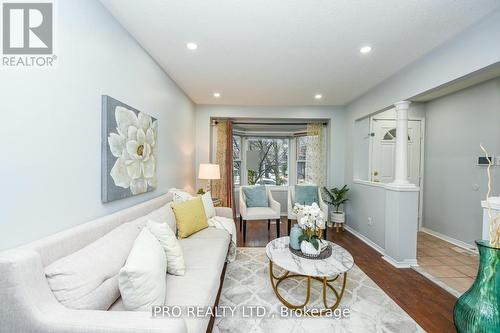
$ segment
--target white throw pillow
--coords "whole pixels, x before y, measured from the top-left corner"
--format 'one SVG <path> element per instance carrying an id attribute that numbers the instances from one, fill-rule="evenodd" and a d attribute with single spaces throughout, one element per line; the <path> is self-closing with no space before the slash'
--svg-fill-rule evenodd
<path id="1" fill-rule="evenodd" d="M 192 199 L 193 197 L 192 195 L 182 190 L 174 188 L 172 188 L 167 191 L 173 195 L 173 201 L 177 203 L 187 201 Z"/>
<path id="2" fill-rule="evenodd" d="M 125 266 L 120 270 L 119 277 L 119 287 L 123 303 L 126 310 L 139 311 L 151 311 L 152 306 L 164 306 L 166 287 L 166 279 L 165 274 L 167 267 L 166 257 L 162 247 L 154 235 L 145 227 L 135 241 L 132 249 L 127 259 Z"/>
<path id="3" fill-rule="evenodd" d="M 215 209 L 210 192 L 203 194 L 201 198 L 203 199 L 202 200 L 206 216 L 207 216 L 207 219 L 209 219 L 217 215 Z"/>
<path id="4" fill-rule="evenodd" d="M 167 272 L 174 275 L 185 275 L 185 264 L 182 249 L 174 233 L 169 226 L 165 223 L 159 222 L 152 220 L 148 220 L 146 225 L 149 230 L 156 238 L 162 247 L 165 252 L 167 261 Z"/>

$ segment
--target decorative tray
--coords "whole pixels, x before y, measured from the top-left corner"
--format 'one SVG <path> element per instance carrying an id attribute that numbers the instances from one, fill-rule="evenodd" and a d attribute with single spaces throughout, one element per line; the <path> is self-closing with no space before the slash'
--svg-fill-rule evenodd
<path id="1" fill-rule="evenodd" d="M 315 255 L 315 256 L 302 253 L 301 250 L 296 250 L 290 247 L 290 245 L 289 244 L 289 249 L 291 253 L 299 257 L 305 258 L 307 259 L 320 260 L 328 258 L 332 255 L 332 248 L 331 244 L 328 244 L 320 253 L 319 255 Z"/>

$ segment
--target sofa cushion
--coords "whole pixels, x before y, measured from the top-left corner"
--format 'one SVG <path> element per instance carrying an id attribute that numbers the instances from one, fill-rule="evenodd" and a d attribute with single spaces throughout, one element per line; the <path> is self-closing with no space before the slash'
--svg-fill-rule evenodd
<path id="1" fill-rule="evenodd" d="M 57 300 L 68 308 L 81 309 L 106 310 L 119 297 L 118 276 L 119 271 L 125 262 L 140 230 L 137 226 L 131 223 L 124 223 L 97 240 L 76 252 L 60 259 L 47 266 L 45 272 L 48 283 Z"/>
<path id="2" fill-rule="evenodd" d="M 165 305 L 170 306 L 178 305 L 183 306 L 213 306 L 220 286 L 220 280 L 228 250 L 230 239 L 230 235 L 224 230 L 210 227 L 201 231 L 186 239 L 181 239 L 180 244 L 183 249 L 186 266 L 186 272 L 184 276 L 167 275 L 167 288 L 165 301 Z M 186 324 L 189 332 L 205 332 L 210 318 L 185 318 Z"/>
<path id="3" fill-rule="evenodd" d="M 175 215 L 179 238 L 185 238 L 203 229 L 208 227 L 207 219 L 201 198 L 199 197 L 184 202 L 178 203 L 174 203 L 172 206 Z"/>
<path id="4" fill-rule="evenodd" d="M 170 306 L 178 305 L 183 306 L 213 306 L 220 286 L 220 279 L 226 258 L 230 240 L 230 235 L 224 230 L 210 227 L 179 241 L 184 253 L 186 268 L 186 272 L 184 276 L 166 275 L 166 288 L 165 305 Z M 185 318 L 186 324 L 188 328 L 188 332 L 205 332 L 210 318 Z M 125 311 L 122 299 L 120 298 L 108 309 L 111 311 Z"/>
<path id="5" fill-rule="evenodd" d="M 249 187 L 243 187 L 243 191 L 245 198 L 246 205 L 248 208 L 255 207 L 269 207 L 268 203 L 266 190 L 265 186 L 251 186 Z"/>
<path id="6" fill-rule="evenodd" d="M 297 203 L 303 205 L 312 205 L 314 202 L 318 204 L 319 203 L 318 192 L 318 186 L 312 185 L 296 185 L 295 188 L 295 203 Z"/>
<path id="7" fill-rule="evenodd" d="M 148 228 L 144 228 L 136 239 L 128 257 L 125 266 L 119 271 L 119 287 L 122 299 L 125 309 L 135 311 L 151 311 L 151 306 L 161 306 L 164 304 L 166 284 L 165 277 L 167 266 L 166 257 L 163 248 L 154 235 L 150 232 Z"/>
<path id="8" fill-rule="evenodd" d="M 279 213 L 268 207 L 255 207 L 251 208 L 247 208 L 247 213 L 245 217 L 246 220 L 255 220 L 280 218 Z"/>

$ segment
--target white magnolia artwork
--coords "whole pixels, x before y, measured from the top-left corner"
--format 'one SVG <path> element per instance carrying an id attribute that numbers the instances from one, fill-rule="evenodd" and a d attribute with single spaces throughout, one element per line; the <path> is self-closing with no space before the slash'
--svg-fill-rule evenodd
<path id="1" fill-rule="evenodd" d="M 156 119 L 145 113 L 137 110 L 108 96 L 103 96 L 103 146 L 103 176 L 102 201 L 107 202 L 147 192 L 153 190 L 156 186 L 157 134 L 158 123 Z"/>

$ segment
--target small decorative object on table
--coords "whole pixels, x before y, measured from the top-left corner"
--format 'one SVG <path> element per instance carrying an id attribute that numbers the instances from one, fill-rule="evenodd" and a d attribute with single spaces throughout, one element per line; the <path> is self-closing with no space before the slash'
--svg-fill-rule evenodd
<path id="1" fill-rule="evenodd" d="M 347 193 L 350 189 L 345 184 L 340 190 L 336 187 L 329 190 L 325 187 L 323 187 L 323 191 L 327 198 L 323 201 L 328 204 L 333 206 L 335 210 L 331 214 L 331 219 L 337 232 L 339 232 L 339 229 L 344 230 L 345 214 L 340 208 L 344 203 L 348 201 L 347 197 Z"/>
<path id="2" fill-rule="evenodd" d="M 471 288 L 464 293 L 456 302 L 453 313 L 455 326 L 458 333 L 475 332 L 482 332 L 487 333 L 500 332 L 500 272 L 499 268 L 500 260 L 500 215 L 494 217 L 489 210 L 490 230 L 490 240 L 479 240 L 475 242 L 479 250 L 480 262 L 477 276 Z M 489 204 L 491 189 L 491 176 L 490 169 L 492 165 L 491 158 L 488 158 L 489 162 L 487 171 L 488 179 L 488 190 L 486 198 L 486 202 Z M 484 153 L 489 157 L 488 152 L 481 146 Z"/>
<path id="3" fill-rule="evenodd" d="M 303 229 L 303 235 L 299 236 L 300 250 L 306 255 L 312 257 L 318 257 L 323 249 L 323 242 L 321 239 L 322 233 L 326 226 L 326 220 L 324 215 L 319 206 L 315 203 L 309 206 L 305 205 L 295 204 L 294 209 L 294 213 L 296 214 L 299 227 Z"/>

